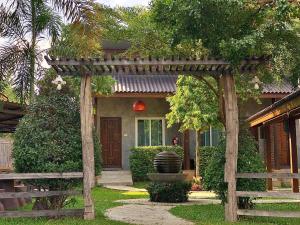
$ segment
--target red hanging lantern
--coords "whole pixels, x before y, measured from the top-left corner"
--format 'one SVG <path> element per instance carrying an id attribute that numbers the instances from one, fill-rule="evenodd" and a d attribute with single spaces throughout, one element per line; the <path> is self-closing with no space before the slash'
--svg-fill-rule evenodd
<path id="1" fill-rule="evenodd" d="M 146 107 L 144 102 L 142 101 L 136 101 L 135 103 L 134 101 L 133 107 L 133 111 L 137 112 L 141 112 L 145 111 Z"/>

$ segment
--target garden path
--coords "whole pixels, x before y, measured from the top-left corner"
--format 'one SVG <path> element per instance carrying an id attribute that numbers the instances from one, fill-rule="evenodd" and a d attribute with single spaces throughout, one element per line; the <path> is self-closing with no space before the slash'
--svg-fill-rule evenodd
<path id="1" fill-rule="evenodd" d="M 215 199 L 197 199 L 191 200 L 186 203 L 157 203 L 151 202 L 147 199 L 129 199 L 125 200 L 119 200 L 115 202 L 126 204 L 125 205 L 112 208 L 107 210 L 105 214 L 109 219 L 114 220 L 125 222 L 133 224 L 146 225 L 193 225 L 193 223 L 189 221 L 179 218 L 171 214 L 169 211 L 172 208 L 181 205 L 209 204 L 220 204 L 220 201 Z"/>

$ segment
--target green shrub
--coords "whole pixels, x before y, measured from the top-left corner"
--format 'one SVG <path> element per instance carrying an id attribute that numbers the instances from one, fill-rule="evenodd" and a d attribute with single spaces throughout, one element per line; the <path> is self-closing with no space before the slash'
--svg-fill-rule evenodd
<path id="1" fill-rule="evenodd" d="M 147 190 L 150 196 L 150 201 L 155 202 L 172 202 L 170 203 L 186 202 L 188 199 L 188 194 L 191 189 L 191 182 L 182 181 L 178 182 L 170 183 L 165 183 L 153 182 L 148 185 Z"/>
<path id="2" fill-rule="evenodd" d="M 204 174 L 203 179 L 204 189 L 214 191 L 222 201 L 225 204 L 227 197 L 227 185 L 224 181 L 224 176 L 225 154 L 226 143 L 224 139 L 223 139 L 217 149 L 213 151 Z M 239 136 L 239 144 L 238 161 L 237 168 L 238 172 L 265 172 L 265 169 L 263 161 L 257 151 L 257 147 L 256 142 L 250 133 L 246 130 L 241 130 Z M 261 179 L 238 179 L 237 184 L 237 191 L 264 191 L 266 187 L 265 186 L 265 180 Z M 244 197 L 239 197 L 238 202 L 239 208 L 250 208 L 253 206 L 252 199 Z"/>
<path id="3" fill-rule="evenodd" d="M 80 172 L 83 170 L 82 165 L 82 151 L 80 125 L 80 116 L 78 103 L 72 95 L 57 93 L 53 93 L 49 96 L 37 96 L 36 101 L 27 107 L 27 112 L 21 121 L 15 133 L 13 151 L 14 167 L 17 173 L 36 173 L 59 172 Z M 43 179 L 39 180 L 30 180 L 26 182 L 40 189 L 57 190 L 67 190 L 73 188 L 81 182 L 81 179 L 69 179 L 65 180 L 53 179 Z M 95 166 L 96 174 L 99 174 L 101 170 L 100 159 L 100 146 L 98 138 L 94 134 Z M 45 208 L 58 208 L 62 207 L 65 199 L 62 198 L 59 204 L 52 205 L 53 200 L 49 201 L 45 204 Z"/>
<path id="4" fill-rule="evenodd" d="M 214 147 L 208 146 L 201 146 L 199 149 L 200 162 L 199 169 L 200 176 L 203 177 L 205 173 L 205 171 L 215 151 L 217 151 L 217 147 L 213 146 Z"/>
<path id="5" fill-rule="evenodd" d="M 155 171 L 154 169 L 153 162 L 155 155 L 163 151 L 172 151 L 176 153 L 183 159 L 183 148 L 179 146 L 145 146 L 141 147 L 136 147 L 132 149 L 131 148 L 130 163 L 130 167 L 132 174 L 133 180 L 136 181 L 144 181 L 148 180 L 147 174 Z"/>

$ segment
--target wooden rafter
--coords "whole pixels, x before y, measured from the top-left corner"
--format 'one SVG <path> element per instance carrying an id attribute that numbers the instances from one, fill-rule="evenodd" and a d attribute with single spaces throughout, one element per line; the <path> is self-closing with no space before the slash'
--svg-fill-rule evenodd
<path id="1" fill-rule="evenodd" d="M 242 60 L 239 66 L 233 66 L 231 63 L 221 59 L 209 58 L 203 58 L 199 59 L 195 58 L 180 59 L 182 58 L 160 59 L 158 58 L 154 59 L 150 57 L 146 59 L 142 58 L 125 59 L 121 58 L 117 59 L 113 58 L 105 59 L 95 58 L 83 59 L 85 58 L 77 59 L 73 59 L 57 58 L 45 56 L 47 63 L 53 67 L 59 75 L 79 76 L 82 72 L 86 74 L 92 74 L 97 76 L 106 75 L 132 75 L 136 74 L 145 75 L 149 74 L 156 75 L 162 74 L 183 75 L 212 75 L 229 74 L 236 69 L 240 72 L 245 73 L 251 73 L 256 72 L 259 65 L 266 61 L 267 57 L 253 57 Z"/>

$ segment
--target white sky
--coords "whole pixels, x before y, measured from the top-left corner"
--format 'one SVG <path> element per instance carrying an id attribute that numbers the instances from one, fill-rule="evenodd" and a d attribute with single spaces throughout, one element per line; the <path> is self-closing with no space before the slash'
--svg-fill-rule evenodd
<path id="1" fill-rule="evenodd" d="M 118 6 L 130 6 L 128 7 L 133 6 L 140 5 L 147 6 L 149 4 L 150 0 L 97 0 L 97 2 L 107 5 L 109 5 L 113 7 Z"/>

